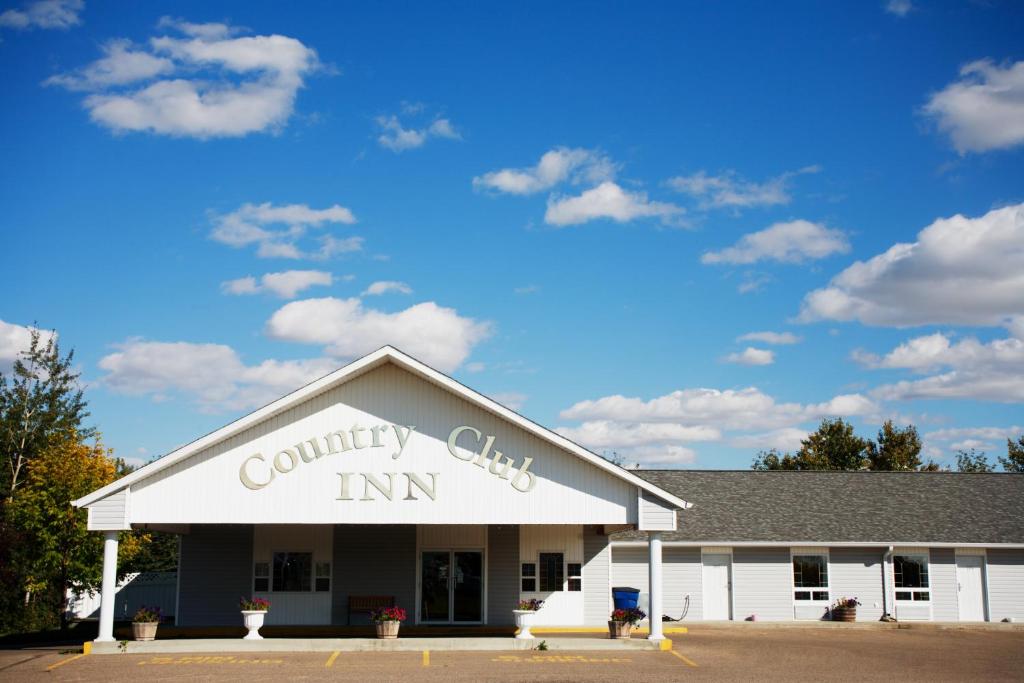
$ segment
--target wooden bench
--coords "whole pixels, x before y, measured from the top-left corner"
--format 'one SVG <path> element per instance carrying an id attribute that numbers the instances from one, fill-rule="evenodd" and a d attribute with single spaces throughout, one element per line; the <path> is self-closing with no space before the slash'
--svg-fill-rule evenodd
<path id="1" fill-rule="evenodd" d="M 350 595 L 348 599 L 348 606 L 347 623 L 351 625 L 351 620 L 353 613 L 368 614 L 375 610 L 395 606 L 395 596 L 374 595 L 360 596 L 354 595 Z"/>

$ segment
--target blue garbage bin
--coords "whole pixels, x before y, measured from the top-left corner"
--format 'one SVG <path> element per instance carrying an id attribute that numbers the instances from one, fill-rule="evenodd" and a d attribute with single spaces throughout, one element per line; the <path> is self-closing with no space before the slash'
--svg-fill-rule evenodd
<path id="1" fill-rule="evenodd" d="M 640 590 L 632 587 L 612 587 L 613 597 L 613 601 L 615 609 L 627 609 L 636 608 L 638 605 Z"/>

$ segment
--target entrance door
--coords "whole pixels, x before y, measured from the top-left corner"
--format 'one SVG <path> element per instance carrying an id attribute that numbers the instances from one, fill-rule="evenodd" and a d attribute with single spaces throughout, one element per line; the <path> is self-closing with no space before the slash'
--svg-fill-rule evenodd
<path id="1" fill-rule="evenodd" d="M 421 588 L 420 619 L 421 623 L 483 623 L 483 552 L 474 550 L 450 550 L 436 551 L 422 551 L 421 560 Z"/>
<path id="2" fill-rule="evenodd" d="M 959 621 L 981 621 L 985 619 L 982 575 L 983 557 L 979 555 L 958 555 L 956 559 L 957 569 L 959 616 Z"/>
<path id="3" fill-rule="evenodd" d="M 703 619 L 708 620 L 727 620 L 731 619 L 730 598 L 730 591 L 731 587 L 730 574 L 731 556 L 727 554 L 709 554 L 702 555 L 703 611 Z"/>

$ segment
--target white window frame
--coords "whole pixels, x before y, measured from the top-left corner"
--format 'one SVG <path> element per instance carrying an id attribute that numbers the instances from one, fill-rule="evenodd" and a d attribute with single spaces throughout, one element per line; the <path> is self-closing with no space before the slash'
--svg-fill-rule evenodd
<path id="1" fill-rule="evenodd" d="M 276 592 L 283 595 L 294 594 L 320 593 L 330 595 L 333 585 L 329 587 L 328 591 L 316 591 L 316 553 L 310 549 L 286 550 L 275 549 L 270 551 L 269 556 L 269 561 L 266 560 L 254 559 L 253 566 L 253 588 L 255 588 L 255 570 L 256 564 L 264 563 L 268 565 L 268 589 L 265 591 L 254 591 L 254 593 L 272 593 Z M 297 554 L 302 553 L 311 555 L 310 578 L 310 590 L 306 591 L 274 591 L 274 556 L 280 553 Z M 330 576 L 331 582 L 333 584 L 333 576 Z M 332 564 L 329 560 L 327 564 Z"/>
<path id="2" fill-rule="evenodd" d="M 565 588 L 566 592 L 575 593 L 582 593 L 583 589 L 583 563 L 578 561 L 566 560 L 564 573 L 565 581 Z M 569 567 L 574 564 L 579 565 L 579 574 L 570 574 Z M 569 583 L 573 580 L 578 580 L 580 586 L 579 590 L 572 590 Z"/>
<path id="3" fill-rule="evenodd" d="M 929 550 L 894 551 L 892 560 L 893 584 L 893 593 L 895 602 L 907 606 L 911 605 L 930 606 L 932 602 L 932 594 L 935 589 L 931 586 L 932 576 Z M 916 588 L 906 588 L 897 586 L 897 557 L 922 558 L 927 576 L 927 586 Z M 910 601 L 899 597 L 899 593 L 912 593 Z M 928 599 L 914 599 L 914 596 L 923 593 L 927 593 Z"/>
<path id="4" fill-rule="evenodd" d="M 566 554 L 564 550 L 541 550 L 537 552 L 536 563 L 537 570 L 536 593 L 544 593 L 567 592 L 567 575 L 566 577 L 567 567 Z M 550 554 L 561 555 L 562 559 L 562 581 L 560 587 L 554 590 L 543 590 L 541 586 L 542 566 L 540 559 L 540 555 Z"/>
<path id="5" fill-rule="evenodd" d="M 831 603 L 831 589 L 832 573 L 828 548 L 791 548 L 790 567 L 790 572 L 792 591 L 792 598 L 794 606 L 821 606 L 828 607 Z M 823 558 L 826 578 L 826 586 L 816 588 L 796 586 L 796 579 L 793 567 L 794 557 L 814 556 Z M 812 599 L 805 600 L 796 598 L 797 592 L 810 592 Z M 825 592 L 827 596 L 824 600 L 812 598 L 815 592 Z"/>
<path id="6" fill-rule="evenodd" d="M 539 585 L 539 563 L 535 560 L 528 560 L 519 564 L 520 574 L 519 593 L 537 593 Z M 532 564 L 534 569 L 532 577 L 523 573 L 523 565 Z M 525 590 L 523 587 L 523 582 L 530 579 L 533 583 L 533 590 Z"/>

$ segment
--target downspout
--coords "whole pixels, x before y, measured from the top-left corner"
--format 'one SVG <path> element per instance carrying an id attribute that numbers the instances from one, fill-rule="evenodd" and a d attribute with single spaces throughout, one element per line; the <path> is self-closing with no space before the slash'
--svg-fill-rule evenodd
<path id="1" fill-rule="evenodd" d="M 892 557 L 894 551 L 894 547 L 890 545 L 883 556 L 882 561 L 883 598 L 883 611 L 882 620 L 885 621 L 887 617 L 894 620 L 889 610 L 891 604 L 889 586 L 886 572 L 886 568 Z"/>

